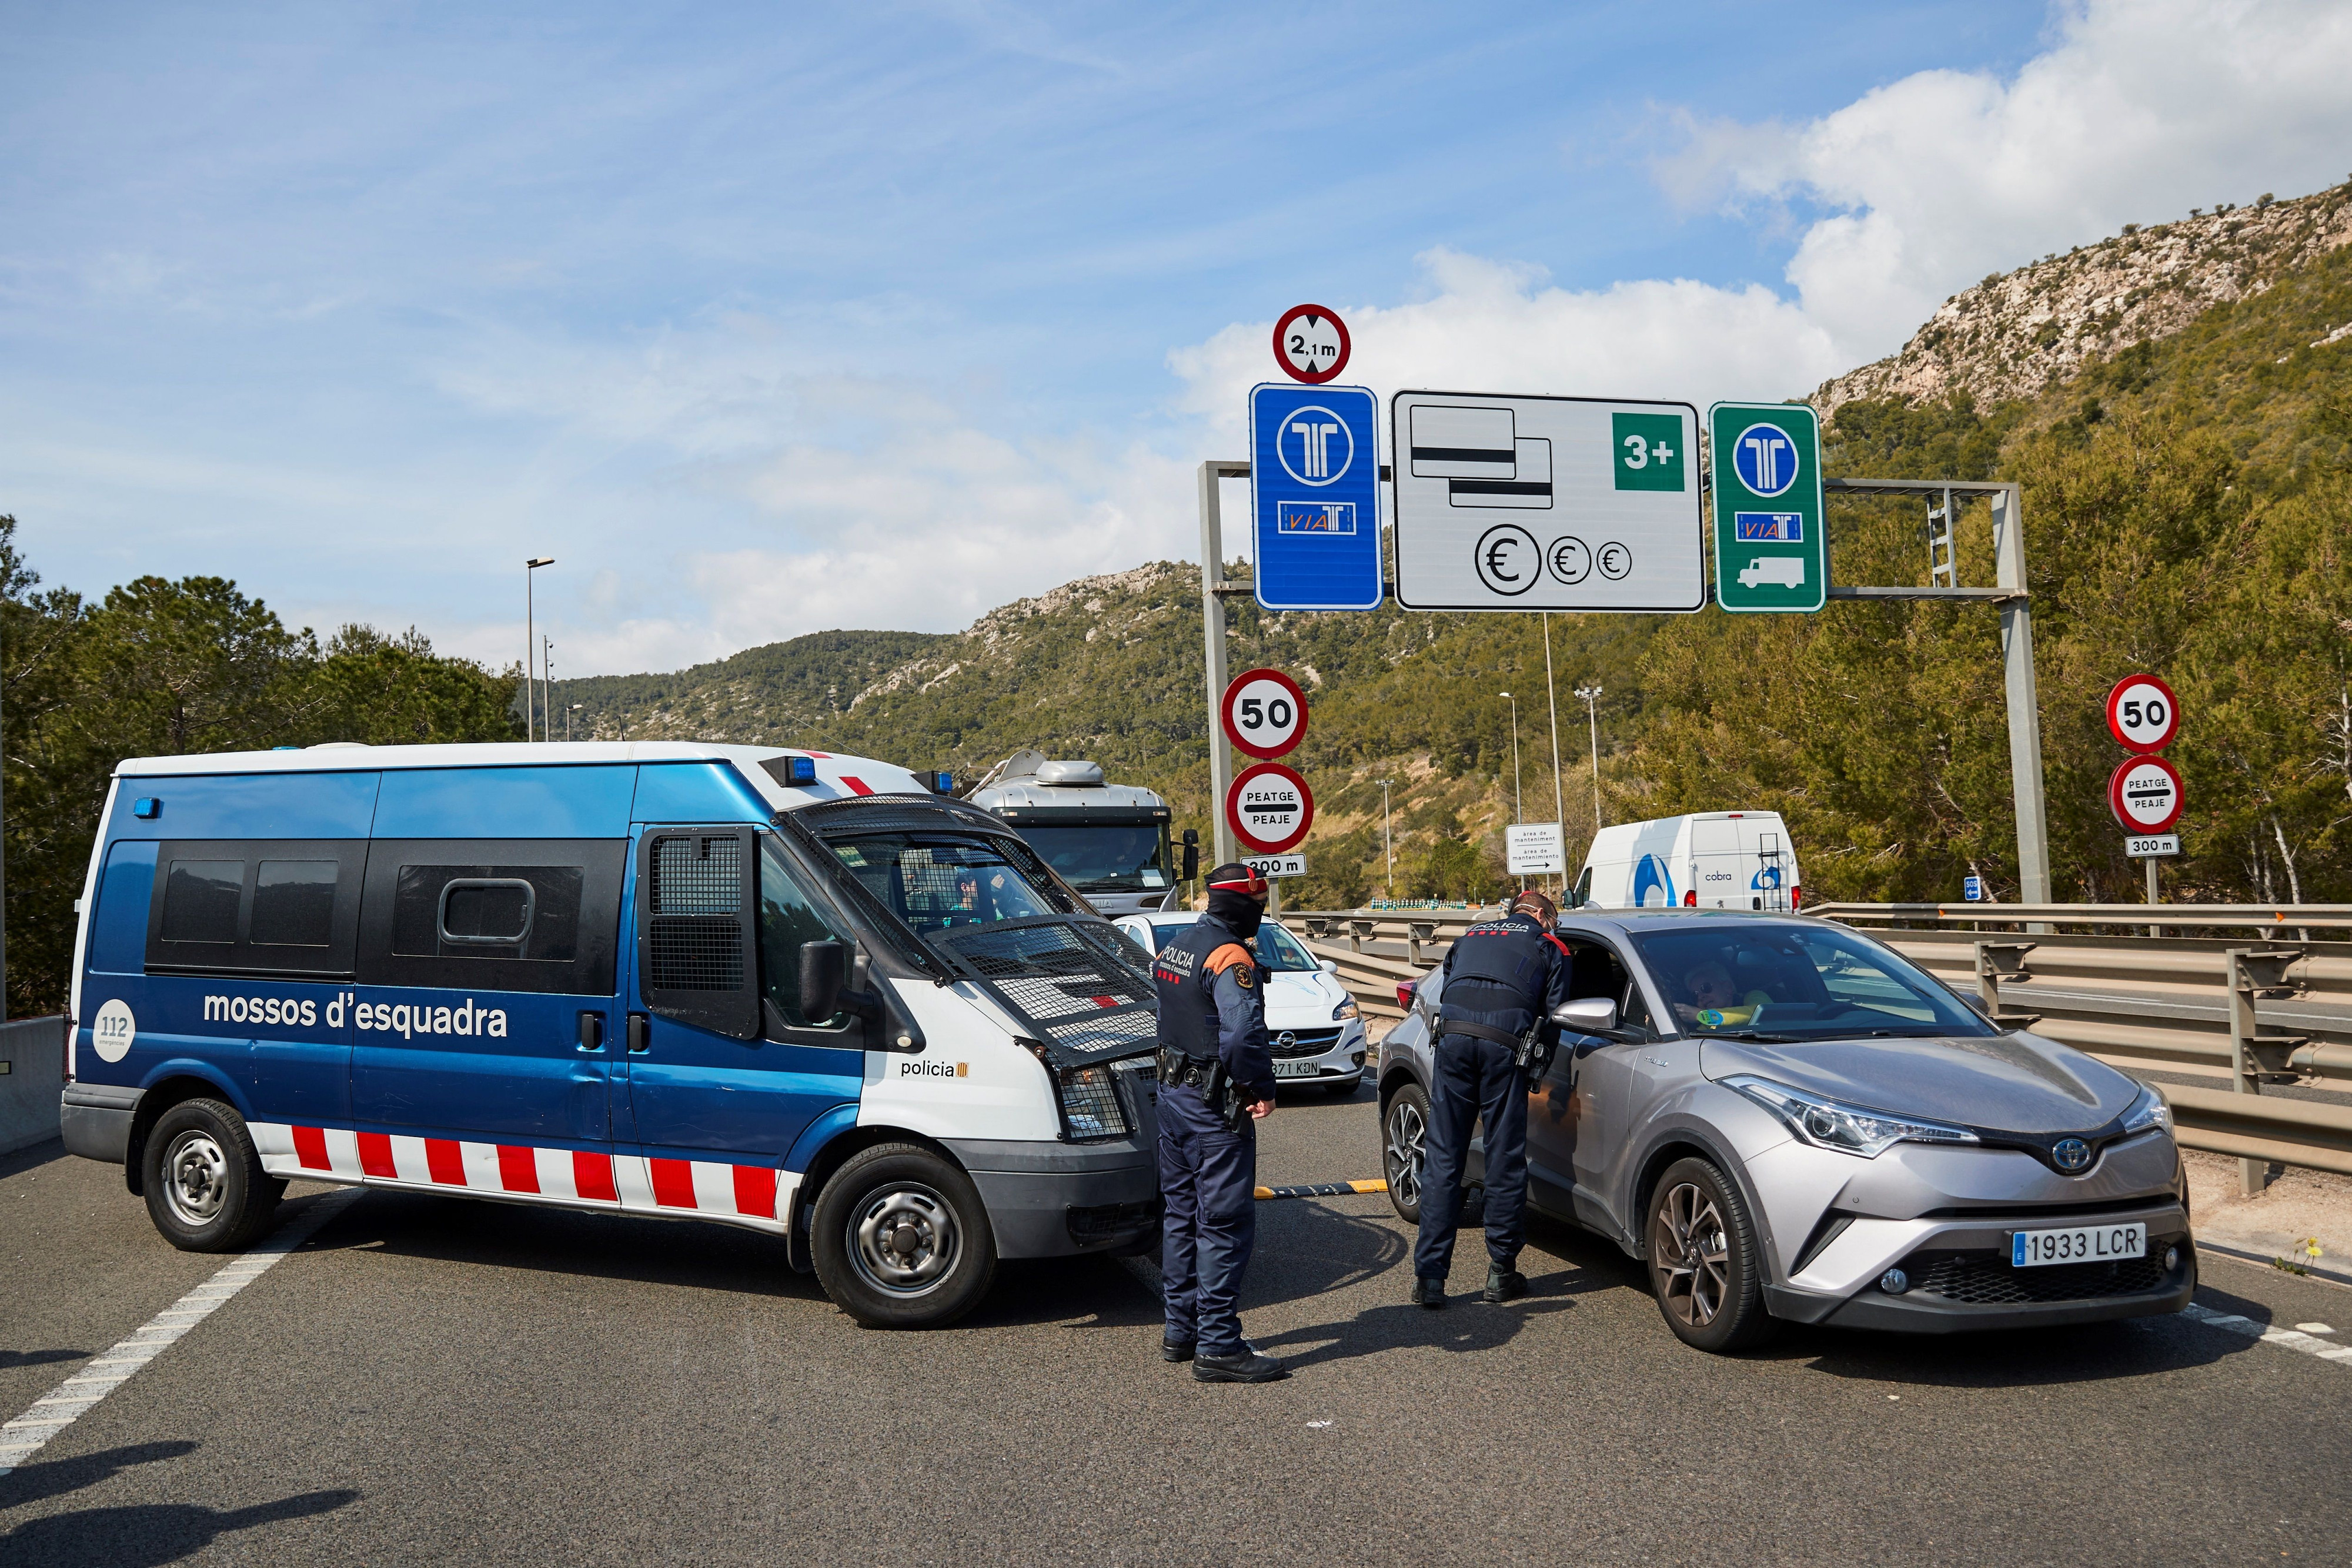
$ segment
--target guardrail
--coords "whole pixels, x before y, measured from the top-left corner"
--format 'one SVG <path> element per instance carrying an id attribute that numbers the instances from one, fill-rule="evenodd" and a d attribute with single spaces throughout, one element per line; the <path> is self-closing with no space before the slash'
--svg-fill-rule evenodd
<path id="1" fill-rule="evenodd" d="M 2284 1088 L 2352 1092 L 2352 905 L 1837 904 L 1818 904 L 1804 914 L 1863 927 L 1962 993 L 1974 992 L 1990 1014 L 2129 1069 L 2214 1080 L 2211 1088 L 2162 1083 L 2182 1145 L 2240 1157 L 2247 1190 L 2259 1190 L 2265 1161 L 2352 1175 L 2352 1105 L 2263 1092 Z M 1367 1014 L 1398 1019 L 1395 987 L 1431 969 L 1477 912 L 1326 911 L 1287 915 L 1318 957 L 1329 958 Z"/>

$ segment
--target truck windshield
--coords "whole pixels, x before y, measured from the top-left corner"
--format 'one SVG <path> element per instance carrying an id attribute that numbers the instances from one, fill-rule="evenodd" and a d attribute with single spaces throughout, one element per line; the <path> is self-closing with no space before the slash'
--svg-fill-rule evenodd
<path id="1" fill-rule="evenodd" d="M 1003 849 L 983 837 L 924 833 L 879 834 L 834 840 L 829 846 L 868 892 L 920 936 L 1065 913 L 1008 858 Z"/>
<path id="2" fill-rule="evenodd" d="M 1636 934 L 1633 943 L 1683 1031 L 1695 1034 L 1754 1032 L 1795 1040 L 1896 1036 L 1983 1036 L 1994 1032 L 1991 1025 L 1937 982 L 1889 949 L 1841 927 L 1709 924 L 1700 928 Z"/>
<path id="3" fill-rule="evenodd" d="M 1082 892 L 1118 892 L 1163 889 L 1171 885 L 1164 826 L 1155 823 L 1129 825 L 1049 825 L 1024 821 L 1018 831 L 1063 879 Z"/>

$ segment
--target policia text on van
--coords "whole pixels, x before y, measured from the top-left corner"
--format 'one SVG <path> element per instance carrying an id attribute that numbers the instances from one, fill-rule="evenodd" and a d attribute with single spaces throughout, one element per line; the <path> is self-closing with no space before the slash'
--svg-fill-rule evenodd
<path id="1" fill-rule="evenodd" d="M 266 1229 L 285 1180 L 293 1176 L 741 1224 L 786 1236 L 788 1257 L 862 1323 L 914 1326 L 948 1322 L 984 1293 L 998 1259 L 1149 1249 L 1159 1234 L 1151 984 L 1132 948 L 995 816 L 927 792 L 914 774 L 866 759 L 730 746 L 598 744 L 542 747 L 342 747 L 126 761 L 112 784 L 82 904 L 63 1117 L 71 1152 L 121 1163 L 165 1238 L 193 1250 L 235 1249 Z"/>

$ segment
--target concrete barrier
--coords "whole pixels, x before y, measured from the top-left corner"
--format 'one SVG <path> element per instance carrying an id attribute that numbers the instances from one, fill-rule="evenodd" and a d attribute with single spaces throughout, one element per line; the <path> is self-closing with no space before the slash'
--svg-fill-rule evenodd
<path id="1" fill-rule="evenodd" d="M 0 1155 L 59 1136 L 59 1100 L 63 1083 L 63 1020 L 60 1015 L 0 1023 Z"/>

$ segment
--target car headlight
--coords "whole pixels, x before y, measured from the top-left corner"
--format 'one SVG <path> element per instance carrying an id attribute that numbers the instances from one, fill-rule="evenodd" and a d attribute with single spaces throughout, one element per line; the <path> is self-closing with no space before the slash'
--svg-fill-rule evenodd
<path id="1" fill-rule="evenodd" d="M 1951 1145 L 1973 1145 L 1980 1142 L 1975 1134 L 1961 1128 L 1905 1117 L 1842 1103 L 1764 1079 L 1742 1075 L 1723 1080 L 1724 1083 L 1774 1113 L 1805 1143 L 1871 1159 L 1896 1143 L 1907 1141 Z"/>
<path id="2" fill-rule="evenodd" d="M 2168 1107 L 2154 1088 L 2143 1087 L 2139 1095 L 2126 1112 L 2124 1120 L 2124 1134 L 2129 1135 L 2152 1129 L 2170 1130 L 2171 1121 Z"/>
<path id="3" fill-rule="evenodd" d="M 1351 997 L 1338 1003 L 1333 1009 L 1331 1016 L 1334 1020 L 1342 1021 L 1356 1019 L 1360 1016 L 1360 1007 Z"/>

